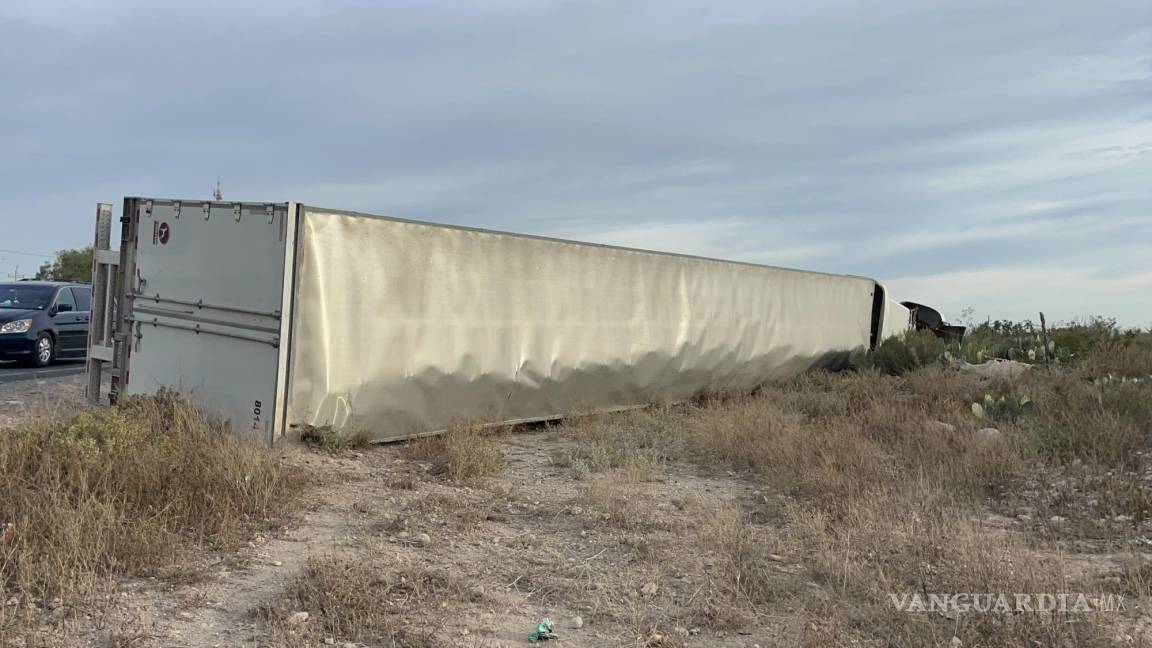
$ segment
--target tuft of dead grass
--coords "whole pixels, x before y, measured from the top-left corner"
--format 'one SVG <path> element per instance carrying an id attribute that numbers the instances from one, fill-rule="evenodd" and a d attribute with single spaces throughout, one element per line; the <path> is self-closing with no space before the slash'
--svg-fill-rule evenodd
<path id="1" fill-rule="evenodd" d="M 725 605 L 747 610 L 753 610 L 773 603 L 790 601 L 796 597 L 801 586 L 799 580 L 784 566 L 787 550 L 770 527 L 752 522 L 748 512 L 733 504 L 705 512 L 700 526 L 697 530 L 697 545 L 700 551 L 711 551 L 718 556 L 718 572 L 712 582 Z"/>
<path id="2" fill-rule="evenodd" d="M 319 645 L 325 638 L 336 638 L 342 641 L 417 648 L 443 645 L 441 635 L 446 629 L 443 623 L 433 619 L 417 624 L 412 622 L 421 610 L 435 610 L 440 603 L 453 600 L 467 601 L 473 598 L 462 578 L 450 571 L 411 566 L 397 566 L 381 559 L 368 560 L 330 557 L 312 559 L 306 570 L 273 605 L 262 611 L 272 632 L 268 646 L 288 648 Z"/>
<path id="3" fill-rule="evenodd" d="M 571 437 L 575 442 L 555 452 L 551 458 L 554 465 L 570 467 L 576 480 L 583 480 L 594 474 L 617 471 L 627 480 L 635 483 L 652 480 L 663 471 L 663 466 L 672 450 L 669 444 L 676 441 L 666 428 L 669 416 L 674 416 L 678 408 L 673 406 L 658 406 L 649 410 L 635 411 L 619 415 L 581 417 L 564 424 L 557 430 L 558 435 Z"/>
<path id="4" fill-rule="evenodd" d="M 655 510 L 654 502 L 643 494 L 636 492 L 633 483 L 611 478 L 598 478 L 590 481 L 579 489 L 573 504 L 588 509 L 588 513 L 599 521 L 624 530 L 642 532 L 668 528 L 668 523 Z"/>
<path id="5" fill-rule="evenodd" d="M 500 444 L 494 438 L 507 432 L 504 428 L 493 429 L 477 425 L 455 425 L 443 434 L 411 440 L 405 447 L 406 454 L 410 459 L 430 462 L 435 472 L 451 480 L 466 483 L 473 483 L 499 473 L 505 466 Z"/>
<path id="6" fill-rule="evenodd" d="M 52 599 L 79 604 L 116 576 L 159 573 L 190 547 L 234 548 L 251 529 L 265 526 L 291 509 L 301 481 L 284 470 L 265 446 L 235 438 L 222 426 L 205 419 L 194 407 L 172 394 L 126 399 L 120 407 L 82 412 L 66 420 L 43 419 L 19 424 L 0 435 L 0 521 L 12 523 L 15 530 L 11 541 L 0 545 L 0 590 L 5 600 L 14 595 L 25 605 Z"/>

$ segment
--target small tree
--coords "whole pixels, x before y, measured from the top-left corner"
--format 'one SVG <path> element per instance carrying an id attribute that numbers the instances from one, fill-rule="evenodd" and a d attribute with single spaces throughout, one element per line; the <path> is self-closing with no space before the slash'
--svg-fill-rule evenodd
<path id="1" fill-rule="evenodd" d="M 43 263 L 34 278 L 38 280 L 43 280 L 77 282 L 87 283 L 91 281 L 91 270 L 93 255 L 92 245 L 82 249 L 73 249 L 57 251 L 55 261 Z"/>

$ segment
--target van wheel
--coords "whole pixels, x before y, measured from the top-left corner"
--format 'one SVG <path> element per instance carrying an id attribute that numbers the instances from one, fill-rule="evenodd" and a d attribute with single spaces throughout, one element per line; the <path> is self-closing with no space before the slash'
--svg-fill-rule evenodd
<path id="1" fill-rule="evenodd" d="M 54 341 L 51 335 L 47 333 L 41 333 L 37 339 L 31 363 L 34 367 L 45 367 L 51 364 L 55 355 L 55 346 Z"/>

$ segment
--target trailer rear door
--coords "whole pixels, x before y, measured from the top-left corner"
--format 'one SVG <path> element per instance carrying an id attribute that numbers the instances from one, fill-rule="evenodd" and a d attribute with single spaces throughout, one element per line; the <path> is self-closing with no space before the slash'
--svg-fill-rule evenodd
<path id="1" fill-rule="evenodd" d="M 152 394 L 165 387 L 180 391 L 204 407 L 208 413 L 230 422 L 235 432 L 247 432 L 272 440 L 279 431 L 276 412 L 282 340 L 287 338 L 284 312 L 286 260 L 294 237 L 295 221 L 288 204 L 205 202 L 126 198 L 125 218 L 130 220 L 131 241 L 122 241 L 122 245 L 132 245 L 131 265 L 123 269 L 126 278 L 119 301 L 124 311 L 126 337 L 121 365 L 125 370 L 122 394 Z"/>

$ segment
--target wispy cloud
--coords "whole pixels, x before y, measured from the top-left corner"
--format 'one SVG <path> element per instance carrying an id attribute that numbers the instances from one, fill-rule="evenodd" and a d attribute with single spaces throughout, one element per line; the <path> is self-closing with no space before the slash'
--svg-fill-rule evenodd
<path id="1" fill-rule="evenodd" d="M 1065 288 L 1049 307 L 1058 318 L 1111 306 L 1140 321 L 1152 320 L 1152 302 L 1139 297 L 1150 262 L 1129 255 L 1134 241 L 1152 240 L 1152 114 L 1152 10 L 1144 0 L 1048 4 L 1044 9 L 984 0 L 948 6 L 902 1 L 869 5 L 752 2 L 502 0 L 482 3 L 407 0 L 150 3 L 139 0 L 9 0 L 0 6 L 0 82 L 8 91 L 0 105 L 3 247 L 40 252 L 87 242 L 92 203 L 128 194 L 206 196 L 219 176 L 227 198 L 307 202 L 416 218 L 879 277 L 907 285 L 921 301 L 970 305 L 1010 317 L 1028 315 L 1034 305 L 1001 298 L 993 274 L 1059 269 Z M 957 286 L 964 277 L 979 281 L 979 292 Z"/>

